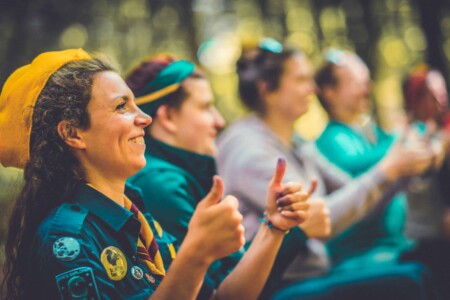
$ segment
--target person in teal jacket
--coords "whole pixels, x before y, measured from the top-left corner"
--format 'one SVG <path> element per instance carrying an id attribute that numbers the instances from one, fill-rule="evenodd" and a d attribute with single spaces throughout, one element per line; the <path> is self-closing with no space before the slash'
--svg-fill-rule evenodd
<path id="1" fill-rule="evenodd" d="M 364 115 L 369 112 L 370 104 L 370 79 L 368 67 L 356 55 L 335 49 L 326 52 L 327 62 L 316 72 L 316 81 L 319 89 L 318 96 L 320 102 L 331 119 L 316 141 L 318 151 L 334 164 L 354 177 L 368 170 L 379 162 L 392 147 L 395 140 L 394 136 L 385 132 Z M 350 266 L 363 264 L 374 265 L 382 263 L 396 262 L 401 253 L 412 246 L 412 241 L 408 240 L 404 234 L 407 206 L 406 199 L 403 193 L 398 193 L 385 201 L 382 206 L 378 207 L 379 212 L 373 214 L 354 225 L 328 243 L 328 247 L 335 263 Z M 355 261 L 353 257 L 362 253 L 366 255 L 358 256 Z"/>
<path id="2" fill-rule="evenodd" d="M 148 211 L 141 211 L 138 206 L 142 201 L 139 190 L 125 187 L 126 179 L 145 166 L 144 130 L 151 122 L 151 118 L 137 107 L 133 93 L 107 60 L 93 57 L 80 48 L 40 54 L 29 64 L 18 69 L 7 79 L 0 96 L 0 161 L 3 166 L 24 168 L 24 184 L 12 210 L 5 249 L 6 258 L 1 299 L 256 299 L 262 290 L 286 231 L 307 219 L 307 193 L 303 192 L 298 184 L 286 185 L 282 183 L 286 167 L 285 161 L 281 159 L 276 165 L 274 176 L 268 185 L 267 214 L 262 223 L 257 245 L 217 287 L 206 273 L 209 265 L 214 261 L 237 251 L 245 244 L 244 230 L 236 198 L 229 196 L 222 198 L 223 182 L 217 175 L 213 179 L 212 187 L 194 212 L 188 226 L 188 232 L 182 244 L 174 243 L 175 238 L 163 230 Z"/>
<path id="3" fill-rule="evenodd" d="M 146 167 L 129 179 L 130 183 L 139 187 L 143 193 L 145 209 L 152 212 L 163 227 L 180 241 L 184 239 L 188 231 L 188 226 L 197 205 L 206 195 L 212 185 L 212 178 L 217 173 L 215 161 L 215 138 L 218 132 L 225 125 L 222 117 L 213 104 L 213 96 L 206 77 L 192 63 L 166 55 L 162 55 L 146 61 L 131 72 L 126 81 L 137 97 L 137 102 L 143 110 L 154 118 L 153 124 L 149 128 L 144 140 L 148 146 L 145 155 L 148 162 Z M 273 270 L 267 292 L 276 286 L 284 269 L 295 256 L 305 248 L 306 234 L 296 227 L 285 238 Z M 244 255 L 244 249 L 237 252 L 212 264 L 208 273 L 217 286 L 231 272 Z M 179 84 L 176 89 L 169 89 L 175 84 Z M 156 99 L 151 97 L 156 94 Z M 323 218 L 328 218 L 324 213 Z"/>
<path id="4" fill-rule="evenodd" d="M 410 147 L 407 137 L 399 138 L 392 134 L 386 133 L 367 116 L 370 109 L 370 97 L 371 87 L 369 70 L 362 60 L 354 54 L 335 49 L 326 53 L 326 62 L 316 73 L 315 79 L 318 86 L 318 97 L 330 120 L 325 129 L 315 143 L 319 152 L 335 165 L 353 177 L 365 172 L 381 161 L 393 147 Z M 404 254 L 413 251 L 416 246 L 416 241 L 407 238 L 405 234 L 405 226 L 408 208 L 405 193 L 401 192 L 391 194 L 367 217 L 352 226 L 338 236 L 329 241 L 328 248 L 331 256 L 338 269 L 354 269 L 362 266 L 373 267 L 381 267 L 396 264 L 403 259 Z M 429 147 L 432 153 L 432 148 L 424 141 L 415 141 L 414 148 Z M 424 263 L 434 271 L 434 267 L 427 263 L 428 259 L 423 258 L 420 262 Z M 407 180 L 396 183 L 405 188 Z M 434 256 L 431 252 L 425 256 Z"/>

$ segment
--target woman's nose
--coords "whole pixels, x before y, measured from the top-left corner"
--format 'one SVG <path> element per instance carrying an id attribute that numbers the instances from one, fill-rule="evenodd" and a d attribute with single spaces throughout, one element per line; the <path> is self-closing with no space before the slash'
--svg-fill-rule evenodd
<path id="1" fill-rule="evenodd" d="M 215 128 L 220 129 L 224 128 L 225 124 L 225 121 L 223 117 L 217 109 L 218 108 L 214 107 L 213 108 L 214 124 Z"/>
<path id="2" fill-rule="evenodd" d="M 148 126 L 152 123 L 152 117 L 145 113 L 139 108 L 138 107 L 137 117 L 136 115 L 135 122 L 136 124 L 143 127 L 144 128 Z"/>

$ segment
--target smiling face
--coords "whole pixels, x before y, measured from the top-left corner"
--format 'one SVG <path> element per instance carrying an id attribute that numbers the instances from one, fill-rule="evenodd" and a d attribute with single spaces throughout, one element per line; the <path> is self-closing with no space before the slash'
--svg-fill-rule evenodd
<path id="1" fill-rule="evenodd" d="M 144 134 L 144 128 L 151 123 L 151 118 L 140 110 L 134 102 L 133 94 L 121 77 L 116 72 L 107 71 L 98 73 L 93 77 L 92 96 L 87 108 L 90 119 L 90 127 L 85 130 L 79 130 L 78 134 L 82 143 L 81 149 L 77 149 L 76 153 L 87 173 L 88 177 L 90 172 L 97 172 L 107 177 L 126 178 L 132 175 L 145 166 L 145 159 L 144 155 L 145 147 L 143 138 Z"/>
<path id="2" fill-rule="evenodd" d="M 214 105 L 213 100 L 213 95 L 209 84 L 206 79 L 192 78 L 188 78 L 183 82 L 182 86 L 187 96 L 183 101 L 180 108 L 175 109 L 171 112 L 172 120 L 176 126 L 173 132 L 173 145 L 180 148 L 200 154 L 209 155 L 214 155 L 216 152 L 215 139 L 219 129 L 223 128 L 225 124 L 224 120 Z"/>
<path id="3" fill-rule="evenodd" d="M 294 55 L 285 61 L 283 72 L 281 76 L 279 86 L 276 90 L 268 92 L 266 103 L 267 110 L 275 111 L 284 117 L 293 121 L 308 111 L 309 95 L 314 94 L 316 87 L 313 78 L 313 69 L 306 57 L 302 55 Z"/>

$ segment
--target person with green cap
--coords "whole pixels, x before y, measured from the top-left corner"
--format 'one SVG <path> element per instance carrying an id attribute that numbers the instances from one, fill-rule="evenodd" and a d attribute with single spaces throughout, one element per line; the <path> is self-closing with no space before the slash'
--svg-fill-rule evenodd
<path id="1" fill-rule="evenodd" d="M 205 76 L 193 63 L 164 54 L 144 61 L 127 76 L 126 81 L 137 97 L 136 102 L 142 110 L 154 118 L 152 125 L 148 128 L 145 140 L 148 147 L 146 151 L 147 166 L 128 180 L 130 183 L 140 188 L 143 194 L 143 207 L 152 213 L 165 229 L 181 241 L 187 236 L 188 226 L 197 205 L 202 202 L 212 184 L 212 178 L 217 172 L 213 155 L 216 153 L 215 141 L 218 131 L 224 127 L 224 120 L 214 105 L 212 91 Z M 285 238 L 266 289 L 267 294 L 276 287 L 284 270 L 292 259 L 305 248 L 306 234 L 299 228 L 294 228 Z M 244 256 L 244 249 L 241 250 L 212 264 L 208 273 L 217 286 L 221 283 Z M 316 216 L 308 216 L 318 218 L 317 226 L 320 231 L 329 231 L 329 222 L 326 210 Z M 259 249 L 260 237 L 256 237 L 251 247 L 255 249 Z M 309 193 L 314 191 L 313 185 Z"/>
<path id="2" fill-rule="evenodd" d="M 303 221 L 307 216 L 307 193 L 302 192 L 298 185 L 282 185 L 286 165 L 282 159 L 277 165 L 274 176 L 268 186 L 267 217 L 264 223 L 259 251 L 248 257 L 217 287 L 212 285 L 205 271 L 212 262 L 238 250 L 245 242 L 241 215 L 237 209 L 237 199 L 231 196 L 222 199 L 223 181 L 216 176 L 208 194 L 193 214 L 186 237 L 179 247 L 172 244 L 174 237 L 163 231 L 148 212 L 141 212 L 136 204 L 141 202 L 138 190 L 125 185 L 126 179 L 145 166 L 144 130 L 151 122 L 151 118 L 137 107 L 133 93 L 107 60 L 93 57 L 80 48 L 44 53 L 36 57 L 33 62 L 15 71 L 4 84 L 0 97 L 0 161 L 3 166 L 24 168 L 24 185 L 14 205 L 10 219 L 5 249 L 6 259 L 1 299 L 195 299 L 251 299 L 256 298 L 267 276 L 285 232 Z M 251 280 L 252 284 L 241 284 Z"/>

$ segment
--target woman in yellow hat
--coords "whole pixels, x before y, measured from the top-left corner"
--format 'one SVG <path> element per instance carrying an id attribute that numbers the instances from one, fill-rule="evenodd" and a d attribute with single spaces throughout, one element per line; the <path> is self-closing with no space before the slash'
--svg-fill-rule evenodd
<path id="1" fill-rule="evenodd" d="M 157 226 L 150 214 L 142 214 L 134 203 L 141 201 L 137 190 L 125 186 L 126 179 L 145 166 L 144 128 L 151 123 L 151 118 L 136 106 L 133 94 L 111 65 L 103 59 L 92 57 L 81 49 L 42 53 L 32 63 L 17 70 L 9 77 L 3 88 L 0 98 L 0 161 L 4 166 L 23 167 L 25 183 L 12 211 L 6 245 L 5 281 L 2 286 L 4 299 L 147 299 L 151 296 L 158 299 L 185 299 L 218 297 L 223 298 L 255 298 L 274 257 L 283 237 L 281 232 L 267 229 L 266 251 L 257 259 L 264 259 L 265 264 L 257 263 L 253 257 L 249 258 L 214 291 L 206 274 L 207 268 L 213 261 L 238 250 L 244 243 L 242 217 L 237 210 L 237 200 L 230 196 L 222 200 L 223 182 L 216 176 L 211 190 L 196 210 L 189 225 L 189 231 L 177 254 L 172 244 L 173 238 Z M 286 166 L 279 162 L 269 188 L 269 204 L 267 210 L 272 222 L 283 230 L 295 226 L 305 218 L 305 211 L 290 204 L 290 218 L 280 214 L 276 202 L 279 193 L 286 194 L 292 203 L 303 202 L 307 197 L 297 189 L 286 190 L 281 183 Z M 264 274 L 252 279 L 256 284 L 242 287 L 240 281 L 249 270 Z"/>

